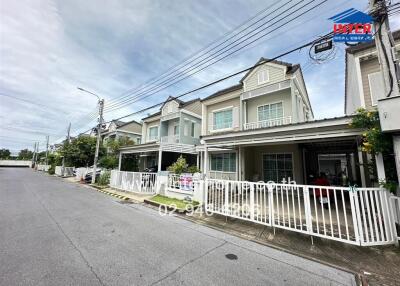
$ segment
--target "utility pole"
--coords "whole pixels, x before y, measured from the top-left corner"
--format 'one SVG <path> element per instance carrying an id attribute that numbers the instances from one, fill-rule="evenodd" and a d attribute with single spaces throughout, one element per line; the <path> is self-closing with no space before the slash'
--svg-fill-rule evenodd
<path id="1" fill-rule="evenodd" d="M 35 141 L 34 145 L 32 157 L 32 164 L 31 162 L 32 168 L 34 168 L 35 156 L 36 147 L 36 143 Z"/>
<path id="2" fill-rule="evenodd" d="M 370 12 L 374 19 L 375 41 L 378 57 L 382 72 L 384 87 L 385 97 L 378 100 L 378 108 L 381 127 L 383 132 L 391 132 L 393 139 L 394 158 L 397 171 L 397 178 L 400 183 L 400 136 L 392 126 L 398 126 L 398 112 L 395 106 L 400 94 L 399 89 L 400 75 L 396 67 L 395 46 L 393 37 L 389 27 L 388 14 L 386 3 L 384 0 L 370 0 L 369 5 Z M 381 165 L 380 172 L 385 179 L 384 165 L 382 155 L 383 154 L 378 154 L 377 159 L 377 165 Z"/>
<path id="3" fill-rule="evenodd" d="M 70 134 L 71 124 L 70 122 L 68 126 L 67 133 L 66 144 L 69 144 L 70 142 Z M 62 176 L 64 176 L 65 164 L 65 156 L 63 156 L 62 163 Z"/>
<path id="4" fill-rule="evenodd" d="M 95 155 L 94 160 L 92 178 L 92 182 L 90 183 L 95 184 L 97 165 L 98 157 L 101 139 L 101 132 L 103 119 L 104 99 L 100 99 L 99 102 L 99 122 L 97 130 L 97 138 Z"/>
<path id="5" fill-rule="evenodd" d="M 374 23 L 375 37 L 375 43 L 377 48 L 378 58 L 382 69 L 382 73 L 385 87 L 385 96 L 388 97 L 400 95 L 398 83 L 399 81 L 399 75 L 396 71 L 394 52 L 394 42 L 393 37 L 390 30 L 388 17 L 388 13 L 386 3 L 384 0 L 370 0 L 370 11 L 372 15 L 375 19 Z"/>
<path id="6" fill-rule="evenodd" d="M 34 164 L 36 168 L 37 159 L 38 159 L 39 146 L 39 142 L 37 142 L 36 145 L 36 149 L 34 155 Z"/>
<path id="7" fill-rule="evenodd" d="M 77 87 L 78 90 L 88 93 L 97 97 L 98 101 L 99 109 L 99 115 L 97 133 L 97 138 L 95 154 L 93 166 L 92 176 L 92 180 L 91 183 L 93 184 L 95 183 L 97 166 L 98 156 L 100 146 L 101 138 L 101 132 L 103 119 L 104 99 L 101 99 L 100 96 L 93 92 L 87 90 L 80 87 Z"/>
<path id="8" fill-rule="evenodd" d="M 49 140 L 49 135 L 47 135 L 46 138 L 46 155 L 45 164 L 47 168 L 48 165 L 48 156 Z"/>

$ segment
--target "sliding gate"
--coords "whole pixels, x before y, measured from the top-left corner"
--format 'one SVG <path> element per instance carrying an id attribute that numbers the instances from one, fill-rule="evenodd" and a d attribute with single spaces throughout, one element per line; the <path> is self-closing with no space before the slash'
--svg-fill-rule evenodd
<path id="1" fill-rule="evenodd" d="M 389 197 L 390 195 L 386 190 L 378 188 L 324 187 L 320 186 L 267 183 L 257 183 L 241 181 L 206 179 L 205 185 L 206 195 L 206 211 L 263 224 L 269 226 L 276 227 L 320 237 L 344 242 L 357 245 L 378 245 L 394 243 L 395 235 L 394 225 Z"/>

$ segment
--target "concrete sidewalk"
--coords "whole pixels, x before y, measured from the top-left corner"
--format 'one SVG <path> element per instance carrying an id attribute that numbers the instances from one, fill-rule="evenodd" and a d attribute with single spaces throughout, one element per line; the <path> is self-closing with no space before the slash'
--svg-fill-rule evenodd
<path id="1" fill-rule="evenodd" d="M 310 236 L 281 229 L 275 227 L 275 235 L 273 228 L 233 218 L 229 218 L 219 215 L 206 216 L 204 215 L 196 214 L 193 216 L 182 215 L 181 217 L 201 225 L 205 225 L 225 232 L 240 237 L 266 245 L 325 264 L 358 273 L 360 280 L 371 285 L 400 285 L 400 249 L 394 246 L 362 247 L 314 237 L 314 244 L 312 244 Z"/>

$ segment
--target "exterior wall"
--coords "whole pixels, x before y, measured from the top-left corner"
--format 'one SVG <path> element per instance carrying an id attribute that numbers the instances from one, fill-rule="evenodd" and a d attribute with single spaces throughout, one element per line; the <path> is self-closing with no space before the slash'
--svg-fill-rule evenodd
<path id="1" fill-rule="evenodd" d="M 212 120 L 213 112 L 230 107 L 235 108 L 239 111 L 240 108 L 240 91 L 241 93 L 240 89 L 239 91 L 232 92 L 225 94 L 227 95 L 222 95 L 218 97 L 218 101 L 209 105 L 206 106 L 206 114 L 204 115 L 203 116 L 202 120 L 205 121 L 206 130 L 206 134 L 212 134 L 211 129 L 213 124 Z M 231 129 L 231 131 L 236 131 L 240 130 L 239 113 L 238 111 L 237 117 L 238 115 L 238 124 Z M 234 96 L 234 98 L 230 97 Z"/>
<path id="2" fill-rule="evenodd" d="M 363 61 L 360 62 L 361 76 L 362 80 L 362 84 L 364 96 L 365 108 L 369 109 L 373 108 L 370 90 L 369 81 L 368 75 L 372 73 L 378 72 L 380 71 L 380 67 L 378 59 L 376 57 L 371 59 Z"/>
<path id="3" fill-rule="evenodd" d="M 198 100 L 184 107 L 183 109 L 196 114 L 201 115 L 202 113 L 202 105 L 200 101 L 201 100 Z"/>
<path id="4" fill-rule="evenodd" d="M 303 184 L 303 166 L 301 150 L 299 148 L 297 144 L 289 144 L 285 145 L 283 144 L 281 145 L 268 145 L 260 146 L 246 147 L 244 152 L 245 172 L 244 176 L 245 180 L 252 181 L 263 181 L 263 154 L 270 153 L 293 153 L 293 166 L 294 180 L 299 184 Z"/>
<path id="5" fill-rule="evenodd" d="M 124 125 L 119 128 L 118 127 L 118 131 L 125 131 L 132 132 L 136 133 L 141 134 L 142 130 L 142 125 L 136 122 L 131 122 L 131 123 Z"/>
<path id="6" fill-rule="evenodd" d="M 346 95 L 345 110 L 345 114 L 348 115 L 355 113 L 356 109 L 362 106 L 360 99 L 360 93 L 357 74 L 356 60 L 354 54 L 347 54 L 346 59 L 347 63 L 346 64 L 347 68 L 346 73 L 347 73 L 346 86 L 347 93 Z"/>
<path id="7" fill-rule="evenodd" d="M 258 67 L 252 71 L 244 81 L 244 92 L 255 89 L 274 83 L 281 81 L 286 79 L 286 67 L 273 64 L 270 64 L 266 63 L 266 64 Z M 269 81 L 265 83 L 259 85 L 258 82 L 258 73 L 262 70 L 267 70 L 269 74 Z"/>
<path id="8" fill-rule="evenodd" d="M 292 116 L 291 94 L 289 89 L 284 90 L 276 92 L 253 98 L 247 101 L 247 123 L 258 122 L 258 106 L 279 102 L 283 102 L 284 117 L 288 116 Z"/>
<path id="9" fill-rule="evenodd" d="M 179 109 L 179 104 L 175 101 L 171 101 L 167 103 L 162 107 L 161 114 L 164 115 L 168 115 L 166 114 L 177 112 Z"/>

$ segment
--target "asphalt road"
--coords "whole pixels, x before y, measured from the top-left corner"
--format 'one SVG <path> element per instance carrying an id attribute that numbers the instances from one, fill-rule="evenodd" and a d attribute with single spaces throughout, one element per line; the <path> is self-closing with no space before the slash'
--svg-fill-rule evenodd
<path id="1" fill-rule="evenodd" d="M 85 187 L 27 169 L 0 168 L 0 285 L 10 286 L 15 285 L 355 285 L 355 280 L 352 274 L 251 242 L 172 216 L 160 216 L 157 211 L 139 204 L 121 204 L 114 198 Z M 236 255 L 237 259 L 227 259 L 228 254 Z"/>

